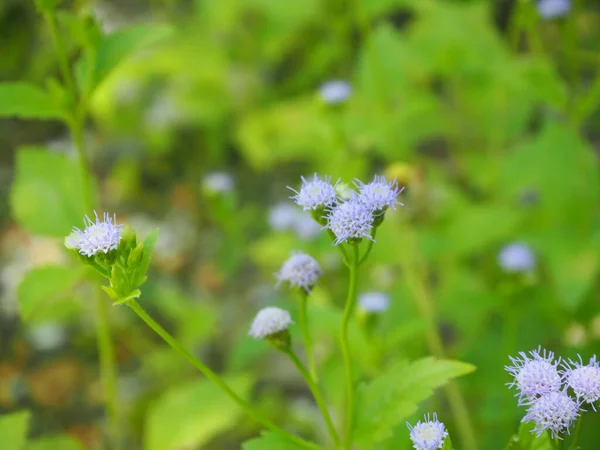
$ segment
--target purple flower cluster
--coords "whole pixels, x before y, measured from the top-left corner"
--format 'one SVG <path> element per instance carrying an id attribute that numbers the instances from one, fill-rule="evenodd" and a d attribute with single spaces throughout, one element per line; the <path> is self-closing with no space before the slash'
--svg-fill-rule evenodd
<path id="1" fill-rule="evenodd" d="M 568 433 L 571 426 L 578 418 L 584 404 L 589 404 L 595 410 L 595 404 L 600 398 L 600 367 L 594 355 L 585 366 L 579 356 L 579 362 L 557 358 L 550 352 L 539 348 L 528 353 L 521 352 L 517 358 L 510 357 L 512 365 L 504 367 L 514 378 L 509 387 L 516 387 L 518 391 L 519 405 L 525 405 L 529 408 L 522 422 L 533 421 L 535 425 L 534 432 L 540 435 L 548 429 L 554 437 L 561 438 L 560 434 L 566 431 Z"/>
<path id="2" fill-rule="evenodd" d="M 316 173 L 311 181 L 302 177 L 303 182 L 299 191 L 292 190 L 297 194 L 292 197 L 299 206 L 307 210 L 313 211 L 313 216 L 335 235 L 334 245 L 338 245 L 351 239 L 357 239 L 366 238 L 372 240 L 372 231 L 380 222 L 388 208 L 395 209 L 396 205 L 403 205 L 396 199 L 401 191 L 396 180 L 389 182 L 382 176 L 377 175 L 369 184 L 355 179 L 354 184 L 357 190 L 350 190 L 341 196 L 337 191 L 339 181 L 332 184 L 329 177 L 320 178 Z"/>

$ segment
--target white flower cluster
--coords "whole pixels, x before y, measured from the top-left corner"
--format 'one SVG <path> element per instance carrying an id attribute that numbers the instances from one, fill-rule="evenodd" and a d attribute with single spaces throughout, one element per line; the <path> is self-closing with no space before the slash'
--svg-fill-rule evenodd
<path id="1" fill-rule="evenodd" d="M 504 368 L 515 378 L 508 386 L 518 388 L 519 404 L 528 406 L 528 410 L 522 421 L 533 421 L 535 425 L 534 432 L 540 435 L 547 430 L 551 431 L 552 436 L 561 439 L 560 433 L 568 432 L 573 422 L 577 420 L 583 404 L 588 404 L 595 410 L 595 404 L 600 398 L 600 367 L 594 355 L 590 360 L 588 364 L 584 365 L 580 357 L 578 361 L 555 359 L 554 353 L 539 348 L 528 353 L 521 352 L 517 358 L 510 357 L 512 365 Z"/>

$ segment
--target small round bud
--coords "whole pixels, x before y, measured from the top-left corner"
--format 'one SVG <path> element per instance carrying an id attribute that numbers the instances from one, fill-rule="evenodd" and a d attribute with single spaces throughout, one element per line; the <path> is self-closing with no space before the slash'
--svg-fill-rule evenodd
<path id="1" fill-rule="evenodd" d="M 299 251 L 293 253 L 291 257 L 286 260 L 279 271 L 275 275 L 278 281 L 278 285 L 284 282 L 289 282 L 291 287 L 298 287 L 309 293 L 322 274 L 322 269 L 316 260 L 309 255 Z"/>
<path id="2" fill-rule="evenodd" d="M 352 91 L 352 87 L 348 82 L 340 80 L 334 80 L 324 83 L 321 87 L 319 93 L 321 98 L 324 102 L 332 105 L 341 103 L 350 97 Z"/>
<path id="3" fill-rule="evenodd" d="M 433 421 L 428 414 L 424 416 L 425 422 L 418 421 L 414 427 L 407 422 L 407 425 L 410 431 L 410 438 L 413 444 L 414 449 L 419 450 L 434 450 L 443 448 L 445 439 L 448 435 L 444 424 L 438 421 L 436 412 L 433 415 Z"/>
<path id="4" fill-rule="evenodd" d="M 265 339 L 277 349 L 283 351 L 289 349 L 291 345 L 291 340 L 288 328 L 292 321 L 289 312 L 276 307 L 267 307 L 258 312 L 251 326 L 248 335 L 257 339 Z"/>
<path id="5" fill-rule="evenodd" d="M 532 270 L 536 264 L 536 258 L 529 246 L 523 243 L 513 243 L 502 248 L 498 256 L 498 263 L 506 272 L 511 273 L 526 272 Z"/>
<path id="6" fill-rule="evenodd" d="M 389 307 L 390 300 L 388 296 L 381 292 L 365 292 L 359 295 L 359 305 L 361 309 L 368 313 L 377 314 L 385 312 Z"/>

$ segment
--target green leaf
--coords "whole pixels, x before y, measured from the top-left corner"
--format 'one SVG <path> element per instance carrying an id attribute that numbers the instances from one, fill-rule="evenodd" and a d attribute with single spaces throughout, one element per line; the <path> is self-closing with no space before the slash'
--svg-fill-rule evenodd
<path id="1" fill-rule="evenodd" d="M 449 436 L 445 439 L 444 444 L 444 445 L 442 448 L 442 450 L 454 450 L 450 437 Z"/>
<path id="2" fill-rule="evenodd" d="M 236 424 L 242 412 L 225 394 L 206 379 L 200 379 L 182 386 L 175 386 L 160 396 L 150 407 L 145 428 L 144 445 L 145 450 L 177 450 L 183 448 L 199 448 L 218 434 L 227 430 Z M 248 375 L 240 375 L 228 380 L 229 385 L 240 397 L 246 397 L 254 381 Z"/>
<path id="3" fill-rule="evenodd" d="M 428 398 L 433 394 L 433 390 L 445 384 L 451 379 L 472 372 L 476 368 L 472 365 L 454 360 L 438 360 L 432 357 L 427 357 L 411 363 L 404 361 L 400 361 L 392 366 L 376 379 L 371 382 L 360 385 L 357 391 L 357 402 L 354 435 L 354 439 L 358 445 L 370 446 L 391 436 L 393 428 L 417 410 L 418 403 Z"/>
<path id="4" fill-rule="evenodd" d="M 155 44 L 160 41 L 171 35 L 172 28 L 165 26 L 137 25 L 129 28 L 124 29 L 103 37 L 94 53 L 93 64 L 93 68 L 90 69 L 90 61 L 89 54 L 85 55 L 78 63 L 76 67 L 76 72 L 79 84 L 90 94 L 123 60 L 135 52 L 145 47 Z"/>
<path id="5" fill-rule="evenodd" d="M 81 225 L 86 212 L 82 176 L 80 165 L 73 159 L 63 154 L 51 153 L 46 149 L 34 147 L 24 147 L 18 150 L 16 161 L 16 173 L 12 188 L 10 199 L 13 217 L 29 233 L 61 237 L 68 235 L 73 226 Z M 95 185 L 90 185 L 91 194 L 95 197 Z"/>
<path id="6" fill-rule="evenodd" d="M 526 423 L 522 423 L 519 429 L 518 435 L 514 435 L 510 440 L 505 450 L 552 450 L 553 448 L 552 444 L 546 432 L 539 437 L 531 432 L 534 427 L 533 422 L 528 422 Z"/>
<path id="7" fill-rule="evenodd" d="M 271 432 L 263 432 L 259 438 L 252 439 L 243 443 L 241 448 L 244 450 L 302 450 L 302 447 L 278 435 Z"/>
<path id="8" fill-rule="evenodd" d="M 23 321 L 30 321 L 41 316 L 46 316 L 51 313 L 56 313 L 55 309 L 59 301 L 72 298 L 72 291 L 73 287 L 81 278 L 83 274 L 83 268 L 76 269 L 64 266 L 45 266 L 35 268 L 27 272 L 17 289 L 17 293 L 21 315 Z"/>
<path id="9" fill-rule="evenodd" d="M 17 117 L 25 119 L 63 119 L 63 113 L 60 108 L 56 105 L 51 96 L 38 87 L 29 83 L 19 82 L 5 83 L 0 83 L 0 117 Z"/>
<path id="10" fill-rule="evenodd" d="M 29 450 L 84 450 L 85 447 L 75 439 L 69 436 L 53 436 L 39 439 L 29 443 L 26 448 Z"/>
<path id="11" fill-rule="evenodd" d="M 0 416 L 0 440 L 3 450 L 24 450 L 25 448 L 29 423 L 30 415 L 30 411 L 20 411 L 13 413 Z"/>

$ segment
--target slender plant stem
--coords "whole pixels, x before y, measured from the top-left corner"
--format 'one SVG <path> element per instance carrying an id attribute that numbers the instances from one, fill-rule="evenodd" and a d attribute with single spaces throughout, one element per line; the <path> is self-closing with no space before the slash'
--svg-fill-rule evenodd
<path id="1" fill-rule="evenodd" d="M 552 447 L 555 450 L 559 450 L 559 445 L 557 439 L 553 438 L 552 434 L 550 430 L 547 430 L 548 437 Z"/>
<path id="2" fill-rule="evenodd" d="M 343 243 L 340 244 L 335 246 L 340 250 L 340 251 L 342 255 L 344 264 L 348 266 L 348 255 Z M 335 235 L 331 229 L 327 229 L 327 231 L 332 241 L 336 241 L 336 237 Z"/>
<path id="3" fill-rule="evenodd" d="M 569 448 L 569 450 L 575 450 L 578 448 L 578 444 L 580 436 L 583 420 L 584 414 L 582 413 L 579 417 L 577 421 L 571 444 Z"/>
<path id="4" fill-rule="evenodd" d="M 119 417 L 117 405 L 117 382 L 115 360 L 116 362 L 114 347 L 112 342 L 108 317 L 108 310 L 109 304 L 104 297 L 101 292 L 98 291 L 95 298 L 96 320 L 96 336 L 100 362 L 101 377 L 103 384 L 104 395 L 106 399 L 106 408 L 111 430 L 111 436 L 113 443 L 113 448 L 118 449 L 121 441 L 120 436 Z"/>
<path id="5" fill-rule="evenodd" d="M 426 339 L 429 349 L 436 357 L 441 358 L 445 357 L 442 339 L 438 332 L 435 321 L 435 313 L 433 305 L 425 285 L 424 277 L 419 274 L 412 265 L 407 264 L 403 267 L 406 279 L 411 286 L 416 303 L 420 313 L 426 319 L 428 323 Z M 477 450 L 477 445 L 475 436 L 466 403 L 456 383 L 452 381 L 445 386 L 445 393 L 456 423 L 462 443 L 462 447 L 466 450 Z"/>
<path id="6" fill-rule="evenodd" d="M 374 244 L 377 231 L 377 227 L 373 227 L 371 233 L 371 240 L 369 240 L 368 244 L 367 249 L 364 254 L 360 259 L 359 264 L 360 265 L 365 262 L 365 261 L 368 257 L 372 249 Z"/>
<path id="7" fill-rule="evenodd" d="M 318 376 L 312 350 L 312 340 L 311 338 L 308 324 L 307 307 L 308 294 L 304 290 L 300 290 L 299 321 L 299 325 L 302 333 L 305 346 L 305 351 L 311 377 L 316 382 L 318 382 Z"/>
<path id="8" fill-rule="evenodd" d="M 326 403 L 317 384 L 292 349 L 290 348 L 286 353 L 303 377 L 309 388 L 322 415 L 327 427 L 329 433 L 336 449 L 339 449 L 341 445 L 340 440 L 329 414 Z"/>
<path id="9" fill-rule="evenodd" d="M 347 297 L 343 314 L 340 332 L 340 342 L 344 364 L 345 372 L 346 398 L 346 410 L 345 429 L 344 448 L 350 448 L 354 411 L 354 382 L 352 364 L 348 339 L 348 326 L 353 313 L 356 300 L 357 276 L 359 261 L 359 251 L 357 243 L 352 243 L 352 250 L 353 256 L 349 266 L 349 285 Z"/>
<path id="10" fill-rule="evenodd" d="M 150 316 L 146 312 L 135 300 L 130 300 L 126 304 L 155 332 L 170 346 L 181 355 L 227 395 L 251 418 L 280 436 L 305 448 L 314 450 L 321 449 L 318 445 L 307 441 L 286 431 L 279 427 L 263 416 L 235 392 L 215 373 L 186 349 Z"/>
<path id="11" fill-rule="evenodd" d="M 66 51 L 63 44 L 62 38 L 59 31 L 55 15 L 51 13 L 47 12 L 44 13 L 44 17 L 50 29 L 51 37 L 53 41 L 56 51 L 59 63 L 59 67 L 67 87 L 72 94 L 76 96 L 76 89 L 70 69 Z"/>

